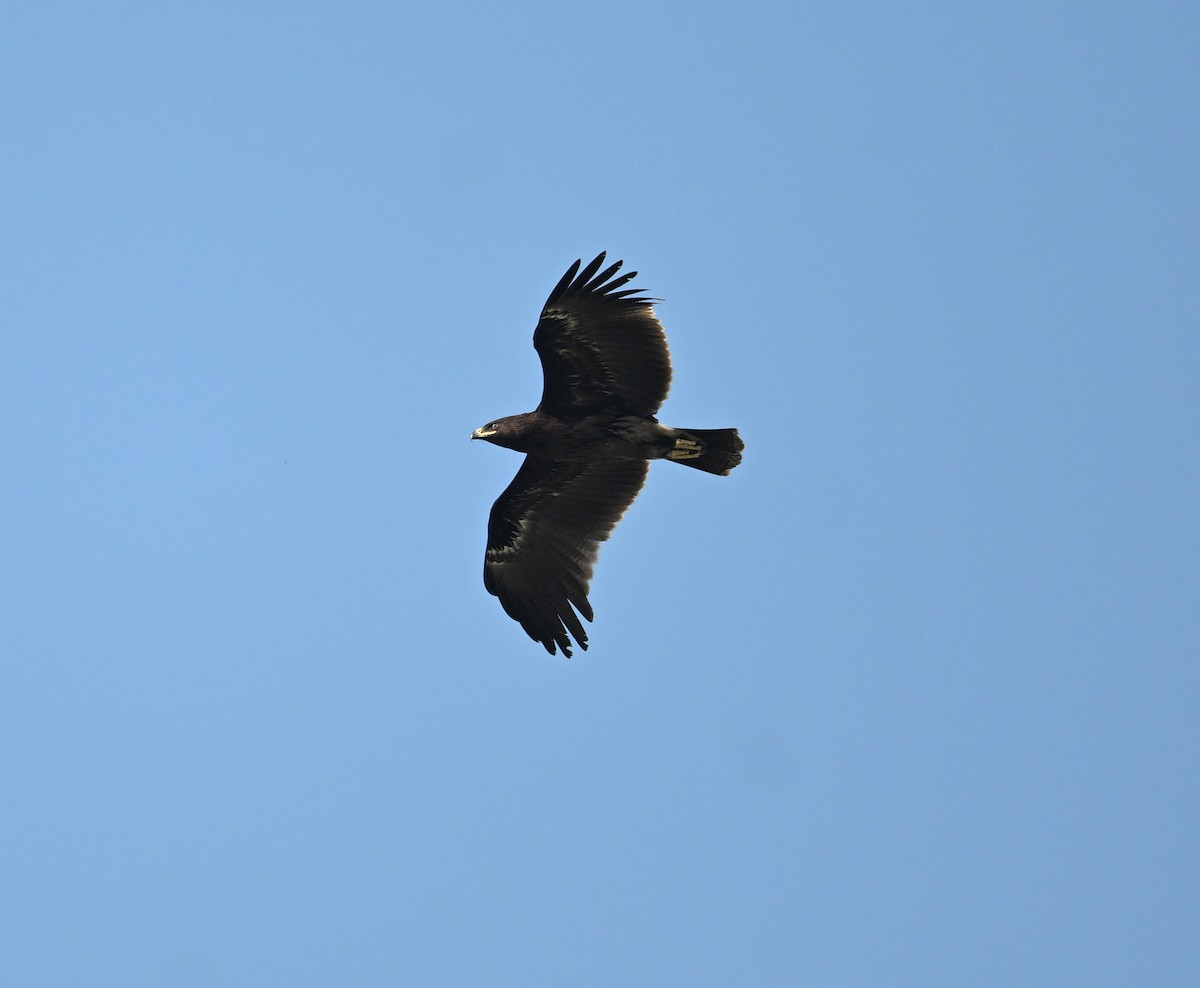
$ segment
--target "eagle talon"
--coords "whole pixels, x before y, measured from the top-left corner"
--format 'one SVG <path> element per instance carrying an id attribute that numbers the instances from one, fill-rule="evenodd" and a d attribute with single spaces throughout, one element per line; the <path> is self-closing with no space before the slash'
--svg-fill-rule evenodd
<path id="1" fill-rule="evenodd" d="M 700 457 L 702 453 L 702 444 L 697 441 L 685 438 L 677 438 L 675 441 L 675 447 L 668 455 L 668 459 L 677 460 L 693 459 Z"/>

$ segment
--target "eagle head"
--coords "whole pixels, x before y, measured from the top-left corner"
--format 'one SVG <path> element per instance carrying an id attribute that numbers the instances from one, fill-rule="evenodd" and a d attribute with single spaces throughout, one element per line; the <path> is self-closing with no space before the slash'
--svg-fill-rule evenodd
<path id="1" fill-rule="evenodd" d="M 525 445 L 524 441 L 531 428 L 531 414 L 509 416 L 492 421 L 474 431 L 471 436 L 472 440 L 481 439 L 499 446 L 524 451 Z"/>

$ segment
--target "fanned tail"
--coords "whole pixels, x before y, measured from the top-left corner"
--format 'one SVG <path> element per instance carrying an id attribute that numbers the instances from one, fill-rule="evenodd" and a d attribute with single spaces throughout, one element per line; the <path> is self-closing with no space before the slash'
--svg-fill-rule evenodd
<path id="1" fill-rule="evenodd" d="M 707 430 L 691 429 L 678 429 L 674 448 L 667 453 L 667 458 L 688 466 L 716 475 L 726 475 L 741 463 L 744 444 L 736 428 Z"/>

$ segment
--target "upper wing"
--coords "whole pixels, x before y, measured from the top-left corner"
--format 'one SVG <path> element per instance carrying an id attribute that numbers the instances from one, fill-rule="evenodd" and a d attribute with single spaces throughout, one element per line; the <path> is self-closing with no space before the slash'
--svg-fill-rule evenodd
<path id="1" fill-rule="evenodd" d="M 594 615 L 586 596 L 600 546 L 640 491 L 649 468 L 646 461 L 555 462 L 529 454 L 514 479 L 494 505 L 490 514 L 484 572 L 485 588 L 498 597 L 507 614 L 520 623 L 528 635 L 554 655 L 556 643 L 569 658 L 573 638 L 586 651 L 587 635 L 576 611 L 590 622 Z"/>
<path id="2" fill-rule="evenodd" d="M 534 344 L 543 365 L 544 389 L 539 409 L 561 416 L 574 417 L 601 409 L 617 409 L 630 414 L 653 416 L 667 396 L 671 378 L 671 366 L 665 332 L 653 312 L 654 299 L 637 296 L 639 289 L 618 290 L 636 275 L 634 271 L 608 281 L 622 266 L 621 260 L 597 274 L 606 257 L 603 252 L 580 272 L 580 260 L 572 265 L 549 296 L 534 334 Z"/>

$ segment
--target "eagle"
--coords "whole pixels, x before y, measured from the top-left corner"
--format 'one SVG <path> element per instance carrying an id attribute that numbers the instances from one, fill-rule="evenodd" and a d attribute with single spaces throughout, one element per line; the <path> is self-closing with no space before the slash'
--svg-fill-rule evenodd
<path id="1" fill-rule="evenodd" d="M 655 415 L 668 394 L 672 371 L 666 335 L 652 308 L 661 300 L 645 297 L 640 289 L 625 287 L 638 273 L 619 274 L 622 260 L 605 267 L 604 251 L 583 268 L 577 259 L 552 290 L 541 312 L 532 340 L 543 369 L 543 394 L 535 411 L 496 419 L 475 430 L 471 437 L 527 454 L 513 481 L 493 504 L 488 523 L 484 570 L 484 586 L 529 636 L 553 655 L 558 647 L 570 659 L 573 642 L 586 651 L 589 640 L 581 619 L 594 620 L 587 594 L 600 547 L 638 495 L 646 479 L 650 460 L 667 459 L 711 474 L 726 475 L 741 462 L 744 445 L 736 429 L 677 429 L 660 424 Z"/>

